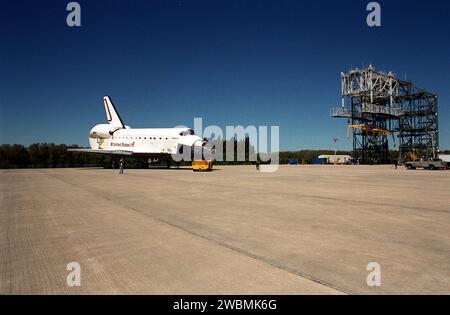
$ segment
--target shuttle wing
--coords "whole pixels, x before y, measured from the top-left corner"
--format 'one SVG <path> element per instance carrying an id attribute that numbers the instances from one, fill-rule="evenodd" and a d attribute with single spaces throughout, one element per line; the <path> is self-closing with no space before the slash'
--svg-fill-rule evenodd
<path id="1" fill-rule="evenodd" d="M 120 155 L 129 156 L 133 155 L 133 152 L 131 151 L 119 150 L 105 150 L 85 149 L 69 149 L 66 151 L 70 152 L 89 153 L 97 154 L 112 155 Z"/>

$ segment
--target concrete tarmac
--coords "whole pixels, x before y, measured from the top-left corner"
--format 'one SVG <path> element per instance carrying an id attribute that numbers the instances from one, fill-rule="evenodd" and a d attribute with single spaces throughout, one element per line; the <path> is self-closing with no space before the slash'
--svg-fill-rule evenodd
<path id="1" fill-rule="evenodd" d="M 0 294 L 450 294 L 450 224 L 449 171 L 395 170 L 389 166 L 283 166 L 277 173 L 260 173 L 250 166 L 218 167 L 211 173 L 194 173 L 189 170 L 126 170 L 123 176 L 112 170 L 90 169 L 0 170 Z M 81 287 L 69 287 L 65 279 L 69 273 L 65 268 L 69 262 L 79 262 L 81 269 Z M 371 261 L 381 265 L 381 287 L 369 287 L 366 280 L 369 273 L 367 266 Z"/>

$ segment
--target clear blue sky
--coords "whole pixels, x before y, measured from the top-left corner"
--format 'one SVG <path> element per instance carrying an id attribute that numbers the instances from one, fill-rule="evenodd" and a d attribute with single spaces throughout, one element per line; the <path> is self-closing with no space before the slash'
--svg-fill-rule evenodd
<path id="1" fill-rule="evenodd" d="M 94 124 L 106 122 L 101 96 L 111 95 L 126 123 L 133 127 L 172 127 L 178 125 L 192 126 L 194 117 L 203 117 L 206 125 L 279 125 L 282 150 L 333 148 L 332 137 L 340 137 L 339 148 L 350 149 L 350 142 L 345 139 L 346 122 L 329 118 L 329 109 L 340 104 L 339 72 L 371 63 L 380 70 L 391 70 L 440 95 L 441 148 L 450 149 L 450 2 L 442 0 L 413 1 L 399 0 L 379 1 L 382 6 L 382 27 L 374 29 L 366 25 L 366 6 L 369 1 L 342 0 L 336 1 L 267 1 L 259 0 L 237 1 L 171 1 L 79 1 L 82 12 L 82 28 L 69 28 L 66 24 L 66 4 L 70 1 L 57 0 L 53 1 L 8 1 L 0 6 L 0 143 L 18 143 L 49 142 L 88 145 L 87 132 Z"/>

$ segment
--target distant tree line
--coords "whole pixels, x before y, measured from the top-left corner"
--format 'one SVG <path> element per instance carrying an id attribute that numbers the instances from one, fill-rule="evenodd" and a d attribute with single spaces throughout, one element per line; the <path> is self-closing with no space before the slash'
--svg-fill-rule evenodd
<path id="1" fill-rule="evenodd" d="M 14 144 L 13 145 L 7 144 L 0 145 L 0 168 L 4 169 L 9 168 L 57 168 L 80 167 L 87 167 L 104 166 L 110 163 L 111 159 L 110 157 L 98 155 L 67 152 L 67 148 L 81 148 L 76 145 L 67 146 L 69 145 L 61 144 L 57 145 L 52 143 L 36 143 L 27 147 L 22 145 Z"/>
<path id="2" fill-rule="evenodd" d="M 47 143 L 36 143 L 27 147 L 23 145 L 15 144 L 4 144 L 0 145 L 0 169 L 29 168 L 60 168 L 83 167 L 111 167 L 113 157 L 104 155 L 70 152 L 66 150 L 70 148 L 81 148 L 77 145 L 71 145 Z M 234 161 L 229 161 L 223 162 L 220 164 L 247 164 L 251 163 L 249 160 L 250 152 L 254 152 L 254 148 L 250 144 L 249 138 L 241 140 L 232 139 L 227 141 L 223 141 L 224 152 L 226 152 L 226 146 L 234 146 Z M 125 157 L 127 167 L 148 167 L 148 162 L 145 158 Z M 245 148 L 245 161 L 241 162 L 237 162 L 237 147 L 243 145 Z M 184 162 L 180 165 L 190 165 L 190 162 Z"/>
<path id="3" fill-rule="evenodd" d="M 83 167 L 110 167 L 112 163 L 112 157 L 94 154 L 88 154 L 71 152 L 67 152 L 67 148 L 80 148 L 80 146 L 48 143 L 36 143 L 27 147 L 19 144 L 6 144 L 0 145 L 0 169 L 17 168 L 60 168 Z M 227 146 L 234 145 L 234 161 L 216 162 L 220 165 L 249 164 L 255 163 L 248 158 L 256 152 L 248 138 L 240 141 L 235 139 L 215 141 L 215 144 L 223 143 L 223 151 L 225 156 Z M 280 164 L 287 164 L 289 160 L 296 159 L 302 164 L 310 164 L 312 160 L 320 155 L 333 155 L 335 151 L 327 150 L 303 150 L 292 152 L 281 152 L 279 155 Z M 132 167 L 144 167 L 148 166 L 147 161 L 143 159 L 127 157 L 126 162 L 127 166 Z M 245 148 L 245 161 L 237 161 L 237 147 L 242 144 Z M 390 151 L 392 162 L 399 154 L 395 151 Z M 351 155 L 351 152 L 345 151 L 340 151 L 336 154 Z M 189 161 L 181 164 L 184 165 L 190 165 Z M 450 154 L 450 151 L 444 151 L 443 154 Z"/>

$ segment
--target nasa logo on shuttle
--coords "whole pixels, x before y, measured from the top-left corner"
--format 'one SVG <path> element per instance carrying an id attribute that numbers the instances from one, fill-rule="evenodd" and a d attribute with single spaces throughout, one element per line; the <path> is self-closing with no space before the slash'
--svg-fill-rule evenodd
<path id="1" fill-rule="evenodd" d="M 133 147 L 135 146 L 135 142 L 129 143 L 130 144 L 126 143 L 116 143 L 112 142 L 111 145 L 113 147 Z"/>

